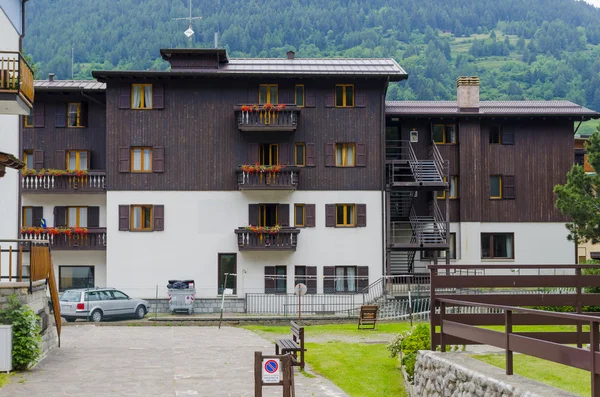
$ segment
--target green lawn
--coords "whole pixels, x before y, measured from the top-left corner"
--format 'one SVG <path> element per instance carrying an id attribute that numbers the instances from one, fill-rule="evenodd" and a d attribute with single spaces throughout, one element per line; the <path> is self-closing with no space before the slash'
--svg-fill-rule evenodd
<path id="1" fill-rule="evenodd" d="M 305 327 L 305 333 L 307 341 L 310 341 L 310 336 L 327 335 L 338 335 L 362 337 L 366 335 L 391 334 L 401 333 L 410 329 L 410 324 L 407 322 L 399 323 L 381 323 L 377 324 L 377 329 L 373 330 L 357 330 L 357 323 L 349 324 L 339 324 L 313 325 Z M 285 334 L 290 332 L 289 326 L 265 326 L 251 325 L 242 327 L 258 333 Z"/>
<path id="2" fill-rule="evenodd" d="M 12 377 L 15 374 L 13 373 L 8 373 L 10 374 L 4 373 L 0 373 L 0 388 L 1 388 L 6 385 L 10 382 Z"/>
<path id="3" fill-rule="evenodd" d="M 590 376 L 589 372 L 529 356 L 518 354 L 514 354 L 513 359 L 514 373 L 579 395 L 584 396 L 591 396 Z M 503 369 L 505 368 L 505 354 L 489 354 L 487 355 L 474 355 L 471 357 Z"/>

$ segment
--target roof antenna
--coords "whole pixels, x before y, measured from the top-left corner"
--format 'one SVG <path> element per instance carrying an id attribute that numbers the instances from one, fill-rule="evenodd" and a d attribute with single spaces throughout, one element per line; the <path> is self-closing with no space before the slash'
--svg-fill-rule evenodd
<path id="1" fill-rule="evenodd" d="M 191 48 L 192 38 L 195 32 L 193 31 L 192 26 L 193 21 L 196 20 L 202 19 L 202 16 L 196 17 L 192 17 L 192 0 L 189 0 L 189 17 L 181 18 L 174 18 L 171 20 L 185 20 L 189 21 L 189 28 L 183 33 L 189 38 L 190 46 Z"/>

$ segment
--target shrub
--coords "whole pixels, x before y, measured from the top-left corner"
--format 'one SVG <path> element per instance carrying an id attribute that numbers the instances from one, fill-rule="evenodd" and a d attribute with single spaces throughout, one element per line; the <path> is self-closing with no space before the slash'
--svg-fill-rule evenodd
<path id="1" fill-rule="evenodd" d="M 14 369 L 19 370 L 23 370 L 27 369 L 38 361 L 41 355 L 41 329 L 38 316 L 28 307 L 22 304 L 16 296 L 10 296 L 7 308 L 0 311 L 0 324 L 12 324 L 12 364 Z"/>
<path id="2" fill-rule="evenodd" d="M 396 336 L 387 347 L 387 350 L 390 351 L 390 357 L 393 358 L 400 354 L 401 358 L 401 363 L 405 368 L 407 373 L 411 379 L 414 378 L 414 369 L 416 362 L 418 350 L 426 350 L 430 348 L 430 331 L 428 326 L 424 324 L 419 324 L 410 330 Z"/>

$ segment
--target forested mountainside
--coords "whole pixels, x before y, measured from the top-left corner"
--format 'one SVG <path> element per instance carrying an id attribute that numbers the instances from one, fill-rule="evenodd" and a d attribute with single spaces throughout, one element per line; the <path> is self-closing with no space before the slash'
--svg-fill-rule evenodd
<path id="1" fill-rule="evenodd" d="M 213 32 L 220 32 L 220 47 L 226 47 L 231 57 L 283 57 L 288 49 L 296 50 L 297 57 L 393 57 L 408 71 L 409 80 L 390 87 L 388 99 L 442 100 L 455 98 L 455 78 L 460 75 L 479 75 L 482 80 L 482 99 L 546 99 L 565 98 L 600 111 L 600 10 L 580 1 L 568 0 L 232 0 L 193 0 L 194 14 L 203 16 L 202 20 L 194 22 L 195 38 L 193 47 L 213 47 Z M 168 65 L 161 60 L 158 51 L 162 48 L 190 46 L 183 33 L 188 27 L 188 22 L 171 20 L 189 15 L 188 0 L 31 0 L 26 3 L 27 29 L 24 45 L 25 52 L 33 57 L 39 79 L 54 71 L 60 79 L 71 78 L 71 49 L 74 48 L 74 78 L 91 78 L 91 69 L 165 69 Z"/>

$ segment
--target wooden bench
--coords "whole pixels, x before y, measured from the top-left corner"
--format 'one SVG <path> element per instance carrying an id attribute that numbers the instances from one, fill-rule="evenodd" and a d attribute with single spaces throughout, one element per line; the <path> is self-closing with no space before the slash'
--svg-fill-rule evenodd
<path id="1" fill-rule="evenodd" d="M 378 306 L 374 305 L 364 305 L 360 307 L 360 312 L 358 325 L 358 329 L 364 329 L 365 326 L 371 326 L 370 330 L 371 329 L 375 329 L 376 323 L 377 322 Z"/>
<path id="2" fill-rule="evenodd" d="M 290 330 L 292 335 L 292 339 L 279 339 L 276 341 L 275 352 L 276 355 L 290 353 L 292 356 L 292 365 L 299 366 L 304 370 L 305 364 L 305 355 L 304 353 L 306 350 L 304 346 L 304 327 L 291 320 L 291 325 Z M 298 359 L 298 354 L 299 352 L 300 359 Z"/>

